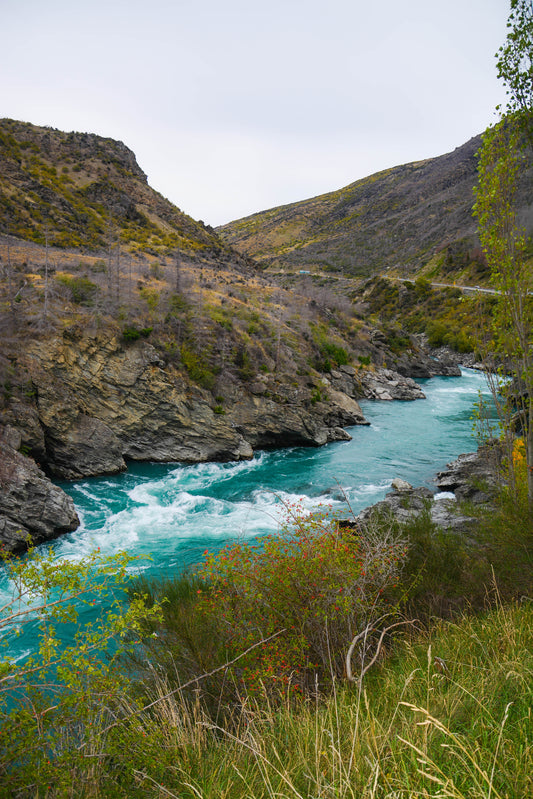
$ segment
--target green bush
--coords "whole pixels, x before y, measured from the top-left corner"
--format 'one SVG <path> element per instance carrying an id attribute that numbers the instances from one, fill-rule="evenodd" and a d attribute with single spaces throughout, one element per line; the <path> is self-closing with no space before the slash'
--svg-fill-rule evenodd
<path id="1" fill-rule="evenodd" d="M 157 290 L 146 287 L 142 287 L 139 292 L 141 296 L 145 301 L 150 311 L 154 313 L 159 303 L 160 297 L 159 293 Z"/>
<path id="2" fill-rule="evenodd" d="M 165 623 L 152 647 L 156 650 L 171 648 L 173 669 L 190 677 L 191 663 L 196 662 L 199 670 L 207 671 L 243 653 L 256 643 L 261 644 L 240 658 L 237 666 L 223 673 L 208 687 L 211 695 L 233 703 L 243 694 L 259 695 L 266 691 L 271 698 L 278 698 L 288 693 L 305 694 L 314 692 L 317 675 L 322 687 L 344 674 L 346 651 L 354 635 L 386 614 L 393 614 L 396 585 L 407 552 L 402 537 L 383 534 L 375 535 L 371 529 L 353 530 L 340 528 L 336 520 L 324 513 L 305 518 L 300 508 L 293 509 L 281 535 L 265 537 L 256 544 L 231 543 L 216 554 L 205 553 L 205 561 L 193 576 L 197 584 L 196 603 L 189 599 L 186 613 L 166 603 L 164 607 Z M 356 654 L 363 662 L 374 635 L 370 634 Z M 184 631 L 184 616 L 189 623 Z"/>
<path id="3" fill-rule="evenodd" d="M 180 346 L 181 362 L 192 380 L 208 390 L 213 390 L 215 382 L 215 374 L 203 357 L 197 353 L 185 343 Z"/>
<path id="4" fill-rule="evenodd" d="M 472 352 L 474 348 L 474 341 L 471 335 L 462 328 L 457 328 L 456 324 L 452 327 L 442 321 L 431 321 L 426 322 L 426 333 L 428 337 L 428 343 L 432 347 L 448 346 L 454 350 L 461 353 Z"/>
<path id="5" fill-rule="evenodd" d="M 447 342 L 448 332 L 447 326 L 442 321 L 428 321 L 426 328 L 426 334 L 428 337 L 428 342 L 430 347 L 437 348 L 442 346 Z"/>
<path id="6" fill-rule="evenodd" d="M 82 795 L 71 793 L 73 774 L 84 769 L 85 755 L 101 746 L 100 736 L 103 728 L 114 724 L 117 710 L 131 683 L 121 664 L 121 657 L 138 639 L 140 628 L 159 617 L 159 607 L 155 602 L 149 610 L 142 597 L 137 596 L 126 606 L 117 599 L 124 599 L 124 588 L 132 558 L 122 553 L 107 559 L 96 552 L 78 562 L 58 561 L 50 550 L 46 553 L 33 551 L 23 558 L 4 558 L 4 568 L 13 590 L 12 598 L 0 611 L 0 630 L 5 645 L 28 622 L 37 630 L 33 655 L 15 661 L 10 658 L 8 648 L 0 661 L 0 774 L 0 797 L 53 796 Z M 99 607 L 98 618 L 93 622 L 83 622 L 86 606 Z M 68 631 L 65 644 L 64 628 L 68 625 Z"/>
<path id="7" fill-rule="evenodd" d="M 70 289 L 72 301 L 77 304 L 88 306 L 93 306 L 96 294 L 99 290 L 98 286 L 87 278 L 83 277 L 75 277 L 65 274 L 56 276 L 56 280 L 65 286 Z"/>
<path id="8" fill-rule="evenodd" d="M 140 331 L 134 326 L 128 326 L 123 329 L 122 335 L 124 340 L 130 342 L 135 341 L 139 339 L 141 335 Z"/>

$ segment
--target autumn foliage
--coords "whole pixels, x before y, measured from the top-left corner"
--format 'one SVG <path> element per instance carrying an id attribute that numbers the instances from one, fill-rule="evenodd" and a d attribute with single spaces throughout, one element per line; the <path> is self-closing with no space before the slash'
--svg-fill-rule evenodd
<path id="1" fill-rule="evenodd" d="M 198 574 L 205 586 L 198 589 L 197 613 L 217 621 L 222 645 L 227 654 L 242 652 L 261 639 L 265 642 L 240 661 L 234 674 L 244 691 L 255 693 L 267 689 L 269 693 L 288 690 L 296 693 L 313 689 L 317 677 L 323 685 L 335 677 L 342 677 L 346 652 L 352 638 L 371 622 L 394 612 L 394 590 L 406 551 L 405 542 L 391 535 L 373 535 L 370 530 L 340 526 L 327 512 L 305 517 L 299 508 L 288 509 L 288 520 L 280 535 L 263 538 L 257 543 L 233 542 L 216 554 L 207 553 Z M 359 654 L 362 661 L 365 657 L 364 646 Z"/>

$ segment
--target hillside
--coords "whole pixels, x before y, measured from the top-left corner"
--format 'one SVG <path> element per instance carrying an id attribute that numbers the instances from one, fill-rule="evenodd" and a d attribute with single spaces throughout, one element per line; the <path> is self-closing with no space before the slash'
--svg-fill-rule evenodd
<path id="1" fill-rule="evenodd" d="M 146 176 L 137 163 L 134 153 L 121 142 L 87 133 L 64 132 L 3 118 L 0 122 L 0 233 L 9 234 L 18 238 L 44 245 L 47 228 L 49 245 L 80 248 L 93 251 L 107 247 L 119 237 L 121 242 L 132 250 L 159 253 L 177 248 L 191 252 L 213 249 L 221 251 L 221 240 L 200 223 L 196 222 L 148 186 Z"/>
<path id="2" fill-rule="evenodd" d="M 292 288 L 279 283 L 248 256 L 241 255 L 200 222 L 196 222 L 151 189 L 133 154 L 124 144 L 90 134 L 67 133 L 4 119 L 1 124 L 0 201 L 0 445 L 5 466 L 3 489 L 13 494 L 18 490 L 12 478 L 23 466 L 15 451 L 32 456 L 50 477 L 71 479 L 123 470 L 129 460 L 197 462 L 249 458 L 257 448 L 300 445 L 315 446 L 351 437 L 344 427 L 366 423 L 357 401 L 361 397 L 410 400 L 424 395 L 411 378 L 456 372 L 456 366 L 434 362 L 412 337 L 400 337 L 393 324 L 385 335 L 349 297 L 350 283 L 335 292 L 326 280 Z M 60 531 L 73 523 L 70 509 L 53 530 Z M 19 516 L 4 523 L 5 529 L 23 529 Z M 52 496 L 45 483 L 40 496 Z M 24 481 L 31 491 L 32 473 Z M 32 536 L 45 534 L 33 526 Z"/>
<path id="3" fill-rule="evenodd" d="M 481 143 L 481 136 L 476 136 L 462 146 L 443 156 L 391 168 L 355 182 L 341 189 L 317 197 L 261 212 L 220 227 L 217 232 L 239 251 L 262 261 L 269 266 L 287 271 L 338 272 L 354 276 L 367 276 L 393 268 L 413 274 L 439 254 L 448 262 L 448 271 L 464 268 L 465 262 L 480 262 L 480 255 L 475 222 L 472 216 L 473 190 L 476 180 L 476 153 Z M 521 213 L 531 231 L 533 224 L 530 169 L 523 177 L 519 198 Z"/>

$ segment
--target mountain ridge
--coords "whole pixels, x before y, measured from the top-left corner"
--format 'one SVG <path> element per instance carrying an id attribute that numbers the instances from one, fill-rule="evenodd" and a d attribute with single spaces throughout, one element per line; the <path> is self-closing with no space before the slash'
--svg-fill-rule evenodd
<path id="1" fill-rule="evenodd" d="M 219 251 L 225 248 L 213 230 L 194 220 L 149 186 L 146 175 L 137 162 L 135 153 L 122 142 L 90 133 L 66 132 L 9 119 L 0 119 L 0 233 L 44 244 L 46 226 L 49 243 L 54 246 L 83 248 L 94 251 L 107 247 L 110 239 L 118 238 L 127 246 L 150 251 L 155 255 L 178 249 L 190 252 L 213 249 Z"/>
<path id="2" fill-rule="evenodd" d="M 473 190 L 477 177 L 476 154 L 482 143 L 479 134 L 449 153 L 436 157 L 389 168 L 322 195 L 257 213 L 216 228 L 224 240 L 239 251 L 263 262 L 272 268 L 340 272 L 354 276 L 367 276 L 393 268 L 415 272 L 439 252 L 459 244 L 466 250 L 473 251 L 480 248 L 472 208 L 474 200 Z M 531 176 L 531 163 L 520 184 L 519 205 L 531 208 L 527 198 L 527 182 Z M 533 227 L 530 212 L 528 226 Z"/>

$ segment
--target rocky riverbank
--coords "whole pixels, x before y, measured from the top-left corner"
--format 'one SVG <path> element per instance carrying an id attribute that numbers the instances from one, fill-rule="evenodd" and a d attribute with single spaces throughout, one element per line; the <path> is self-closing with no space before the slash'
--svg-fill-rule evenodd
<path id="1" fill-rule="evenodd" d="M 429 377 L 438 374 L 461 374 L 457 368 L 420 355 L 403 365 L 403 374 L 377 366 L 366 368 L 347 365 L 325 374 L 278 371 L 257 374 L 247 381 L 237 380 L 230 372 L 219 379 L 221 396 L 216 396 L 192 381 L 180 366 L 166 361 L 158 350 L 144 340 L 126 343 L 112 329 L 88 335 L 75 325 L 58 336 L 32 341 L 18 358 L 18 369 L 27 375 L 24 396 L 13 397 L 2 413 L 0 422 L 19 430 L 23 448 L 52 478 L 74 479 L 124 470 L 128 460 L 198 462 L 249 459 L 255 449 L 294 446 L 320 446 L 331 441 L 350 439 L 345 427 L 366 423 L 357 399 L 412 400 L 425 398 L 421 388 L 405 371 Z"/>
<path id="2" fill-rule="evenodd" d="M 466 535 L 476 521 L 476 517 L 464 513 L 459 503 L 466 501 L 473 506 L 488 505 L 501 483 L 501 474 L 502 452 L 496 441 L 482 446 L 474 453 L 463 454 L 447 465 L 446 469 L 438 473 L 435 478 L 436 492 L 424 487 L 414 487 L 400 478 L 393 481 L 392 492 L 388 493 L 384 500 L 363 510 L 356 518 L 355 522 L 367 522 L 376 514 L 387 514 L 402 522 L 408 521 L 423 512 L 428 512 L 433 523 L 446 530 L 464 531 Z"/>
<path id="3" fill-rule="evenodd" d="M 12 428 L 7 427 L 0 430 L 0 548 L 7 553 L 18 552 L 76 529 L 80 523 L 72 499 L 49 479 L 30 458 L 24 456 L 16 450 L 20 444 L 20 434 Z"/>
<path id="4" fill-rule="evenodd" d="M 90 335 L 74 326 L 53 337 L 32 340 L 18 359 L 18 370 L 26 375 L 25 392 L 11 398 L 0 416 L 3 477 L 0 486 L 0 506 L 3 516 L 0 538 L 8 550 L 20 549 L 28 536 L 36 543 L 76 528 L 77 520 L 69 498 L 47 479 L 73 480 L 125 470 L 128 460 L 189 463 L 249 459 L 256 449 L 322 445 L 332 441 L 351 439 L 345 427 L 368 424 L 357 401 L 361 398 L 410 401 L 425 398 L 421 388 L 410 376 L 382 367 L 342 366 L 326 374 L 287 372 L 258 373 L 246 382 L 228 375 L 223 381 L 223 396 L 215 398 L 211 392 L 192 382 L 185 372 L 164 358 L 148 341 L 126 342 L 109 328 Z M 460 373 L 456 367 L 419 355 L 402 369 L 427 376 Z M 33 483 L 45 509 L 37 514 L 38 501 L 30 489 Z"/>

